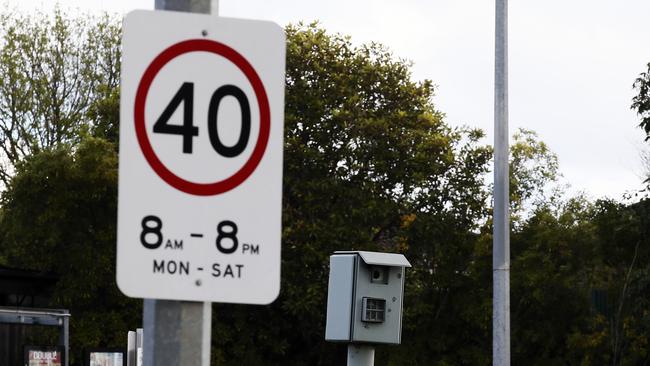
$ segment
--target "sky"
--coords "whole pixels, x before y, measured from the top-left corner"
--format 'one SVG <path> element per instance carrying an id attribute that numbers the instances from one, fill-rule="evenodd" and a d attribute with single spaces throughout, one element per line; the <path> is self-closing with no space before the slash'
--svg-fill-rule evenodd
<path id="1" fill-rule="evenodd" d="M 511 134 L 519 128 L 534 130 L 558 156 L 563 180 L 571 185 L 571 192 L 584 192 L 593 198 L 608 197 L 621 200 L 622 194 L 640 188 L 645 171 L 641 161 L 641 153 L 650 149 L 650 144 L 644 143 L 638 117 L 629 107 L 634 93 L 632 83 L 650 60 L 650 24 L 647 20 L 650 4 L 648 0 L 576 0 L 514 1 L 509 2 L 509 118 Z M 395 56 L 413 61 L 413 76 L 415 80 L 430 79 L 438 86 L 433 102 L 445 115 L 449 125 L 479 127 L 488 133 L 485 143 L 493 143 L 494 1 L 478 0 L 344 0 L 313 1 L 301 0 L 219 0 L 219 16 L 271 20 L 279 24 L 318 21 L 328 31 L 350 35 L 355 45 L 375 41 L 390 48 Z M 154 0 L 60 0 L 61 7 L 93 12 L 109 11 L 122 14 L 134 9 L 153 9 Z M 54 2 L 37 0 L 0 0 L 0 4 L 5 3 L 25 11 L 52 9 Z"/>

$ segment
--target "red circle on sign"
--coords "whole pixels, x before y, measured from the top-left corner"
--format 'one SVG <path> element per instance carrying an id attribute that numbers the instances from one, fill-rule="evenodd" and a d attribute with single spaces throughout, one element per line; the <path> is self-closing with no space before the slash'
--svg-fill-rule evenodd
<path id="1" fill-rule="evenodd" d="M 270 132 L 270 112 L 268 98 L 262 82 L 257 73 L 252 66 L 243 56 L 233 49 L 221 43 L 210 40 L 195 39 L 180 42 L 171 46 L 158 55 L 148 66 L 141 79 L 137 89 L 134 108 L 134 118 L 136 134 L 139 145 L 148 163 L 160 178 L 175 188 L 189 194 L 204 196 L 217 195 L 231 190 L 246 180 L 254 171 L 263 157 L 267 145 Z M 260 126 L 258 138 L 252 153 L 248 160 L 239 170 L 229 177 L 223 180 L 211 183 L 198 183 L 189 181 L 180 177 L 167 168 L 158 157 L 152 147 L 145 126 L 145 108 L 147 96 L 152 83 L 159 71 L 169 62 L 176 57 L 191 52 L 199 51 L 213 53 L 225 58 L 238 67 L 250 82 L 256 96 L 259 106 Z"/>

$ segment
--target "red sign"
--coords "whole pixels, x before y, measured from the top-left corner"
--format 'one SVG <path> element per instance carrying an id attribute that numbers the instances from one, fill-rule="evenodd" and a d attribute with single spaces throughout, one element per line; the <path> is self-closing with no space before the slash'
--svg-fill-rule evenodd
<path id="1" fill-rule="evenodd" d="M 28 360 L 27 366 L 63 366 L 62 356 L 62 352 L 57 351 L 28 350 L 27 354 Z"/>
<path id="2" fill-rule="evenodd" d="M 174 44 L 165 50 L 154 59 L 144 73 L 138 86 L 134 106 L 134 117 L 136 134 L 142 152 L 151 167 L 164 181 L 183 192 L 201 196 L 214 195 L 226 192 L 236 187 L 248 178 L 255 170 L 263 156 L 268 142 L 270 130 L 270 112 L 268 98 L 263 84 L 253 66 L 238 52 L 224 44 L 211 40 L 193 39 Z M 155 77 L 164 66 L 177 57 L 191 52 L 207 52 L 222 56 L 238 67 L 247 78 L 253 89 L 259 104 L 260 126 L 259 134 L 252 154 L 244 165 L 233 175 L 223 180 L 211 183 L 198 183 L 189 181 L 180 177 L 165 166 L 158 157 L 151 145 L 145 126 L 145 108 L 148 92 Z"/>

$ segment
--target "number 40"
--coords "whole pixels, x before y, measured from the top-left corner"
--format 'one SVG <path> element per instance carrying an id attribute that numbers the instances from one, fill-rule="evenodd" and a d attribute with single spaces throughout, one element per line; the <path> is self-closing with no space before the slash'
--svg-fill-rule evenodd
<path id="1" fill-rule="evenodd" d="M 250 108 L 248 100 L 244 92 L 235 85 L 225 85 L 220 87 L 213 93 L 209 104 L 207 120 L 209 140 L 214 150 L 221 155 L 228 158 L 235 157 L 243 152 L 248 142 L 250 134 Z M 198 136 L 198 127 L 194 126 L 193 117 L 194 83 L 184 82 L 156 121 L 153 128 L 154 133 L 183 135 L 183 153 L 191 154 L 193 146 L 193 137 Z M 227 146 L 222 143 L 219 137 L 217 125 L 218 121 L 218 111 L 222 98 L 232 96 L 238 101 L 241 112 L 241 131 L 237 143 L 232 146 Z M 167 124 L 170 118 L 179 106 L 183 102 L 183 125 L 175 125 Z"/>

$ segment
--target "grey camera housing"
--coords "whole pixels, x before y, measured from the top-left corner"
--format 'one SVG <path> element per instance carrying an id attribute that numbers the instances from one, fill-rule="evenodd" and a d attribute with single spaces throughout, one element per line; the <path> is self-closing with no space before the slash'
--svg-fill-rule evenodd
<path id="1" fill-rule="evenodd" d="M 412 267 L 407 259 L 400 254 L 359 251 L 337 251 L 330 258 L 326 329 L 325 340 L 334 342 L 400 344 L 405 274 L 405 267 Z"/>

